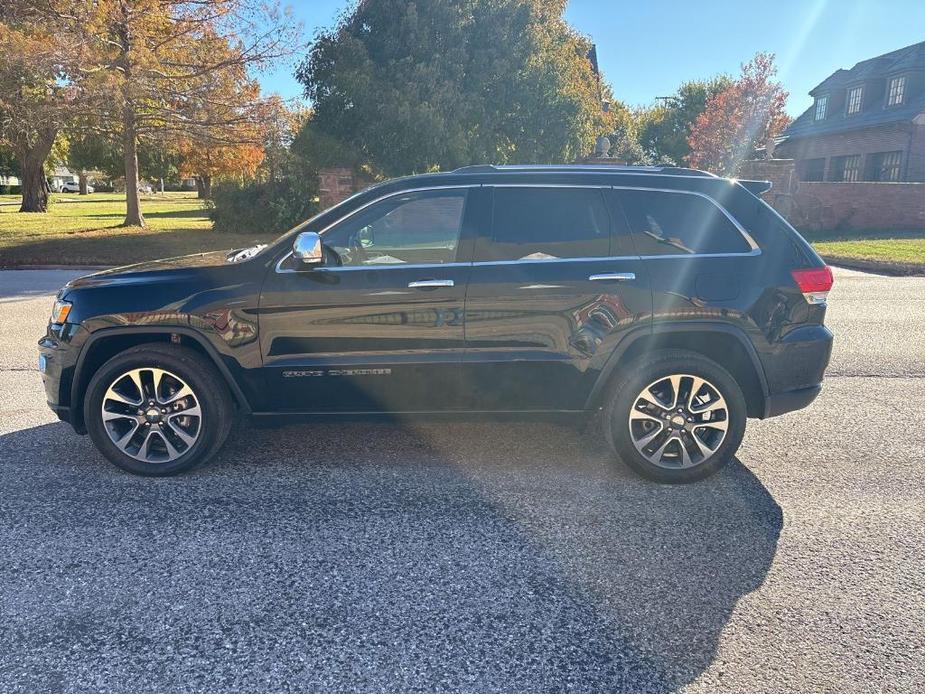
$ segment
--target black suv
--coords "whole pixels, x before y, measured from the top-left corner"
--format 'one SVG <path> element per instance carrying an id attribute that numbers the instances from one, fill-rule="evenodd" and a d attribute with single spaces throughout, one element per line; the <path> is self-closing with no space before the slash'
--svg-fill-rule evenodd
<path id="1" fill-rule="evenodd" d="M 155 475 L 178 473 L 216 453 L 240 413 L 258 417 L 286 415 L 462 417 L 478 413 L 585 417 L 602 412 L 604 435 L 621 460 L 643 475 L 666 483 L 696 480 L 714 472 L 737 452 L 748 417 L 765 418 L 804 407 L 817 397 L 833 339 L 823 322 L 832 272 L 795 230 L 757 196 L 770 184 L 718 178 L 704 172 L 670 167 L 475 166 L 449 172 L 392 180 L 365 190 L 297 227 L 269 245 L 150 262 L 97 273 L 72 281 L 59 292 L 47 334 L 40 340 L 40 365 L 50 407 L 79 433 L 89 433 L 100 452 L 130 472 Z"/>

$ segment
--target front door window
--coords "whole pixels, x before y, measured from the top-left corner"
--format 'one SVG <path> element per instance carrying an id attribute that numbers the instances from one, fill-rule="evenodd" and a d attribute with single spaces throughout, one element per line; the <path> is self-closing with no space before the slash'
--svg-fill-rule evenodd
<path id="1" fill-rule="evenodd" d="M 397 266 L 409 264 L 446 264 L 456 261 L 466 195 L 466 191 L 456 189 L 427 191 L 396 195 L 360 211 L 323 235 L 323 243 L 329 255 L 328 264 L 340 266 Z"/>

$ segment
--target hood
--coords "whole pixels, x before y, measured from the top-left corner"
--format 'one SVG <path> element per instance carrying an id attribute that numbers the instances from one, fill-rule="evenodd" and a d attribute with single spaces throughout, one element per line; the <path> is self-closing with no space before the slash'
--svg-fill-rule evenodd
<path id="1" fill-rule="evenodd" d="M 246 255 L 244 249 L 217 251 L 150 261 L 109 269 L 76 278 L 65 285 L 64 290 L 104 285 L 141 283 L 164 280 L 168 281 L 187 274 L 192 270 L 228 267 L 251 258 L 253 254 Z"/>

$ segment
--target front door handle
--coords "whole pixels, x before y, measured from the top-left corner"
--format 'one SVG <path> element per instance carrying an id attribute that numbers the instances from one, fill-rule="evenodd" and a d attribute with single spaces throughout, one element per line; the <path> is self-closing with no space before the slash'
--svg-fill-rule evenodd
<path id="1" fill-rule="evenodd" d="M 450 287 L 454 287 L 454 280 L 449 280 L 427 279 L 423 280 L 413 281 L 408 284 L 408 288 L 421 288 L 426 289 L 431 288 Z"/>
<path id="2" fill-rule="evenodd" d="M 604 273 L 602 274 L 595 274 L 588 277 L 589 281 L 630 281 L 636 278 L 634 273 Z"/>

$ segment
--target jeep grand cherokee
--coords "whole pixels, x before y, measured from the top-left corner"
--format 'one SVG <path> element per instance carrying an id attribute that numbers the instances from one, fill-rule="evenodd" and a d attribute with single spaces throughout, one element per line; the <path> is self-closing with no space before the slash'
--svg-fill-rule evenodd
<path id="1" fill-rule="evenodd" d="M 473 166 L 450 172 L 392 180 L 370 188 L 312 218 L 269 245 L 143 263 L 77 278 L 59 292 L 46 335 L 40 340 L 40 362 L 50 407 L 79 433 L 87 433 L 107 459 L 130 472 L 160 476 L 180 472 L 216 454 L 238 416 L 466 416 L 478 413 L 578 417 L 602 414 L 604 435 L 620 459 L 644 476 L 669 483 L 697 480 L 717 470 L 736 453 L 748 419 L 774 416 L 807 406 L 819 393 L 833 338 L 823 323 L 832 273 L 798 233 L 758 197 L 768 184 L 718 178 L 700 171 L 667 167 Z"/>

